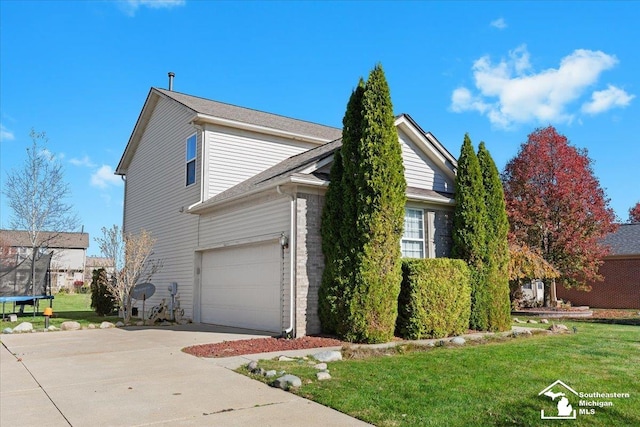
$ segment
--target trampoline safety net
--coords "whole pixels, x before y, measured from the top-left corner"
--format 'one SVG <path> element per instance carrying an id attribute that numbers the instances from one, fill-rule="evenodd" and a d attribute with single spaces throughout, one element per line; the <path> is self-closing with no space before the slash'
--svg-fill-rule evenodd
<path id="1" fill-rule="evenodd" d="M 49 271 L 50 264 L 53 252 L 46 254 L 42 254 L 35 262 L 35 273 L 34 288 L 32 288 L 32 282 L 31 278 L 32 272 L 32 257 L 22 258 L 17 255 L 9 257 L 0 257 L 0 297 L 51 295 L 51 287 Z"/>

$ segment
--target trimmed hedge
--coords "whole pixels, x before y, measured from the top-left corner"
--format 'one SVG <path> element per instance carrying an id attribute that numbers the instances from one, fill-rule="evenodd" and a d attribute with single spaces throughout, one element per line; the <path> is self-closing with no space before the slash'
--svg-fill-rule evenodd
<path id="1" fill-rule="evenodd" d="M 453 335 L 459 335 L 467 331 L 471 310 L 471 270 L 464 261 L 456 259 L 437 258 L 435 259 L 404 259 L 402 263 L 403 278 L 398 303 L 398 316 L 396 326 L 396 335 L 408 339 L 440 338 Z"/>

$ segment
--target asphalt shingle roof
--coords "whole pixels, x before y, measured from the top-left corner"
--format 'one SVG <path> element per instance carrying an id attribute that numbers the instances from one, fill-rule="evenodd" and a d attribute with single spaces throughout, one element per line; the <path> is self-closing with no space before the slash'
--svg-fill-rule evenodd
<path id="1" fill-rule="evenodd" d="M 89 247 L 89 237 L 88 233 L 70 232 L 50 233 L 52 232 L 41 232 L 39 241 L 48 241 L 47 247 L 52 248 L 83 248 L 85 249 Z M 0 230 L 0 240 L 13 247 L 31 247 L 28 231 L 18 230 Z"/>
<path id="2" fill-rule="evenodd" d="M 633 255 L 640 255 L 640 223 L 635 223 L 631 224 L 621 224 L 616 232 L 608 234 L 603 240 L 603 243 L 611 247 L 610 255 L 614 256 Z"/>
<path id="3" fill-rule="evenodd" d="M 301 134 L 324 139 L 328 141 L 332 141 L 341 137 L 342 130 L 337 128 L 332 127 L 292 118 L 233 105 L 163 89 L 155 88 L 154 89 L 180 103 L 198 113 L 216 117 L 289 132 Z"/>

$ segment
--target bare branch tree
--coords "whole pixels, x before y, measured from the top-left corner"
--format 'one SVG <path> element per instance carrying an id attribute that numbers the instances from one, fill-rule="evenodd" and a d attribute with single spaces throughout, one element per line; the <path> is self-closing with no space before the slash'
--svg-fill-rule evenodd
<path id="1" fill-rule="evenodd" d="M 13 169 L 8 173 L 6 183 L 3 189 L 12 212 L 10 219 L 10 226 L 15 230 L 24 230 L 28 232 L 31 248 L 31 258 L 32 264 L 31 287 L 35 297 L 35 261 L 45 247 L 62 232 L 77 230 L 80 221 L 74 210 L 73 206 L 65 201 L 70 197 L 69 185 L 64 181 L 64 173 L 62 165 L 58 160 L 46 147 L 48 140 L 45 132 L 36 132 L 33 128 L 30 133 L 32 144 L 27 150 L 27 158 L 20 169 Z"/>
<path id="2" fill-rule="evenodd" d="M 113 260 L 114 270 L 113 280 L 108 283 L 107 289 L 118 302 L 125 323 L 129 323 L 131 319 L 132 291 L 136 284 L 149 281 L 153 275 L 162 268 L 162 261 L 150 259 L 153 254 L 152 250 L 156 241 L 147 230 L 142 230 L 137 234 L 125 233 L 116 224 L 109 229 L 102 227 L 103 236 L 95 239 L 98 244 L 103 256 Z"/>

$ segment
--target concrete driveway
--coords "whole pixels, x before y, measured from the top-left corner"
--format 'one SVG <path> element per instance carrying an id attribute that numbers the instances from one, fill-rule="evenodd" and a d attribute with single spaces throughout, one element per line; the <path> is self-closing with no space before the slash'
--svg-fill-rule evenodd
<path id="1" fill-rule="evenodd" d="M 359 426 L 367 424 L 325 407 L 234 373 L 232 369 L 258 356 L 221 359 L 202 359 L 180 352 L 181 348 L 191 345 L 259 337 L 256 333 L 195 325 L 172 328 L 132 328 L 1 335 L 0 358 L 0 426 L 130 426 L 153 425 L 208 426 L 243 426 L 247 425 L 276 426 L 286 425 L 297 426 Z"/>

